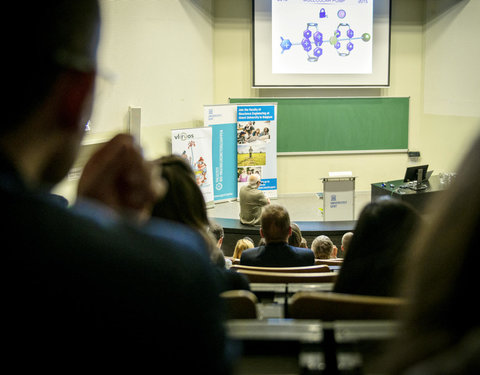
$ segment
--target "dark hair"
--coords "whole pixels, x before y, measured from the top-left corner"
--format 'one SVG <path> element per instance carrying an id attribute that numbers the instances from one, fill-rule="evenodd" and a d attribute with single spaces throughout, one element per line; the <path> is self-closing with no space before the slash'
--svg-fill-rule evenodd
<path id="1" fill-rule="evenodd" d="M 3 90 L 9 94 L 6 96 L 8 111 L 5 111 L 0 131 L 0 135 L 14 130 L 26 120 L 42 103 L 62 70 L 67 69 L 90 72 L 96 70 L 96 49 L 99 38 L 100 14 L 97 0 L 84 0 L 80 1 L 64 0 L 50 0 L 45 2 L 39 1 L 30 1 L 26 3 L 21 1 L 6 2 L 3 8 L 4 18 L 0 24 L 0 32 L 4 37 L 2 41 L 2 49 L 8 56 L 2 60 L 4 72 L 9 72 L 2 77 Z"/>
<path id="2" fill-rule="evenodd" d="M 174 155 L 170 155 L 159 158 L 153 162 L 159 168 L 161 176 L 167 181 L 169 187 L 165 196 L 155 203 L 151 213 L 152 217 L 157 217 L 182 223 L 196 230 L 204 239 L 208 248 L 212 262 L 217 265 L 222 267 L 226 266 L 223 252 L 216 245 L 216 240 L 212 232 L 209 231 L 210 223 L 206 209 L 206 205 L 203 194 L 195 179 L 195 174 L 192 168 L 185 159 L 180 156 Z"/>
<path id="3" fill-rule="evenodd" d="M 366 205 L 360 214 L 351 243 L 345 257 L 334 287 L 334 292 L 384 296 L 394 296 L 398 294 L 397 281 L 398 276 L 402 271 L 406 252 L 413 238 L 415 232 L 421 220 L 420 216 L 414 208 L 405 202 L 393 198 L 388 197 L 377 200 Z"/>
<path id="4" fill-rule="evenodd" d="M 301 231 L 299 227 L 296 223 L 292 222 L 291 224 L 292 232 L 291 236 L 288 239 L 289 246 L 290 245 L 296 247 L 301 247 L 302 237 Z"/>
<path id="5" fill-rule="evenodd" d="M 205 201 L 201 190 L 196 182 L 194 172 L 192 168 L 184 158 L 176 155 L 170 155 L 159 158 L 153 162 L 160 167 L 161 175 L 168 183 L 169 187 L 165 196 L 160 200 L 155 203 L 152 209 L 152 216 L 180 222 L 186 225 L 202 231 L 206 231 L 210 224 L 207 214 Z"/>
<path id="6" fill-rule="evenodd" d="M 216 222 L 214 221 L 210 221 L 209 231 L 210 229 L 210 231 L 214 236 L 217 241 L 224 237 L 224 230 L 222 226 Z"/>

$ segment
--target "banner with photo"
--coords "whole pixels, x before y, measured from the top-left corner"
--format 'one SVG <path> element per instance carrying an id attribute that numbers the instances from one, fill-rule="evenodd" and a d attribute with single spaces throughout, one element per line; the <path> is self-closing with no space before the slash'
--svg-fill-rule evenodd
<path id="1" fill-rule="evenodd" d="M 237 197 L 237 155 L 236 148 L 237 104 L 226 104 L 224 105 L 212 105 L 204 106 L 204 125 L 212 128 L 212 149 L 214 198 L 215 202 L 236 199 Z"/>
<path id="2" fill-rule="evenodd" d="M 262 182 L 259 190 L 263 191 L 268 198 L 277 198 L 277 103 L 253 103 L 251 104 L 237 104 L 237 160 L 238 192 L 243 185 L 247 184 L 248 176 L 255 173 L 259 174 Z"/>
<path id="3" fill-rule="evenodd" d="M 207 205 L 213 203 L 214 199 L 213 190 L 212 157 L 212 129 L 207 126 L 202 128 L 180 129 L 172 130 L 172 154 L 180 155 L 187 160 L 192 167 L 195 174 L 197 183 L 202 191 Z"/>

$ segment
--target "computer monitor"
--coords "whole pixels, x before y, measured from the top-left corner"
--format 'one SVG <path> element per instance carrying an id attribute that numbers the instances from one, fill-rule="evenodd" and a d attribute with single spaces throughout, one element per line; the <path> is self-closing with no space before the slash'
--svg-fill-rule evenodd
<path id="1" fill-rule="evenodd" d="M 429 174 L 427 177 L 428 165 L 419 165 L 421 166 L 408 167 L 406 170 L 405 176 L 404 178 L 404 182 L 410 182 L 415 181 L 420 182 L 428 180 L 428 176 L 429 178 L 431 176 Z M 417 181 L 418 179 L 418 170 L 421 169 L 422 171 L 422 176 L 421 181 Z"/>

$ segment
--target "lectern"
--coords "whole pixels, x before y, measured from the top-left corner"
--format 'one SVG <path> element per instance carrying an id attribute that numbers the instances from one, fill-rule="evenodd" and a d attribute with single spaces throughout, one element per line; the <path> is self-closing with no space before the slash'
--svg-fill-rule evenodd
<path id="1" fill-rule="evenodd" d="M 355 183 L 355 177 L 347 174 L 342 174 L 333 172 L 335 173 L 329 173 L 329 177 L 322 178 L 324 187 L 323 200 L 323 205 L 324 221 L 350 221 L 354 220 L 354 205 Z"/>

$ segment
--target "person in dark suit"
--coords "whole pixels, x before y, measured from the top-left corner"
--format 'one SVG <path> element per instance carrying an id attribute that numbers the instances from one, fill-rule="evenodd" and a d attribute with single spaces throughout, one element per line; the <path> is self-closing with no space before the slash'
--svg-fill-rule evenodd
<path id="1" fill-rule="evenodd" d="M 130 212 L 138 212 L 156 196 L 149 179 L 150 172 L 131 136 L 119 135 L 108 142 L 85 169 L 79 184 L 84 204 L 76 202 L 70 209 L 51 198 L 50 190 L 66 175 L 77 155 L 91 111 L 96 71 L 96 51 L 99 37 L 100 15 L 97 0 L 52 0 L 47 2 L 8 2 L 3 9 L 8 16 L 0 26 L 3 35 L 8 35 L 3 44 L 10 57 L 4 61 L 4 90 L 9 93 L 4 99 L 6 110 L 0 128 L 0 204 L 2 211 L 2 339 L 5 344 L 2 350 L 2 366 L 26 373 L 47 371 L 51 374 L 75 372 L 134 373 L 156 372 L 171 368 L 174 373 L 190 373 L 194 370 L 212 374 L 228 374 L 222 310 L 218 284 L 202 237 L 183 225 L 159 219 L 150 221 L 141 227 Z"/>
<path id="2" fill-rule="evenodd" d="M 315 260 L 313 252 L 309 249 L 295 247 L 288 244 L 288 239 L 292 232 L 289 215 L 287 210 L 283 206 L 275 204 L 271 204 L 264 207 L 261 217 L 261 224 L 260 233 L 261 237 L 265 239 L 265 245 L 243 251 L 240 260 L 240 264 L 244 265 L 264 267 L 285 267 L 308 266 L 313 265 Z"/>

